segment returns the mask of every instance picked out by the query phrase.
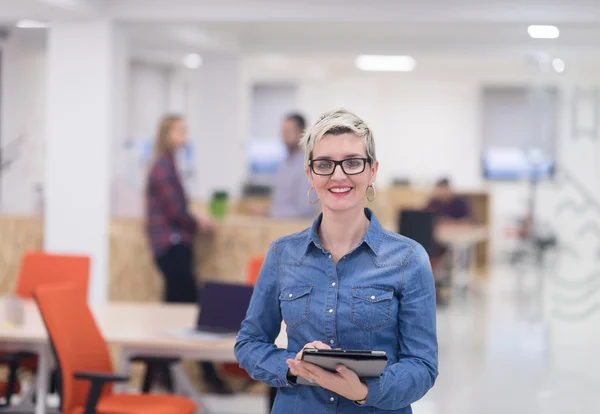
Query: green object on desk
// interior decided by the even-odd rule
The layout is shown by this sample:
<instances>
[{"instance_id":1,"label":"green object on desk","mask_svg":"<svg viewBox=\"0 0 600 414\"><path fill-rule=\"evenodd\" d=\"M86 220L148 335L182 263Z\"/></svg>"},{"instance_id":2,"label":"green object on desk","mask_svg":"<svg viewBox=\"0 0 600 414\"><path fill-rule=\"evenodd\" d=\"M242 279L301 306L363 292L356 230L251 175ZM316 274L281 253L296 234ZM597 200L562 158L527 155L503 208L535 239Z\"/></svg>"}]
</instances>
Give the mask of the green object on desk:
<instances>
[{"instance_id":1,"label":"green object on desk","mask_svg":"<svg viewBox=\"0 0 600 414\"><path fill-rule=\"evenodd\" d=\"M228 193L224 191L217 191L213 193L210 205L210 212L214 218L224 218L226 214L227 210L228 197Z\"/></svg>"}]
</instances>

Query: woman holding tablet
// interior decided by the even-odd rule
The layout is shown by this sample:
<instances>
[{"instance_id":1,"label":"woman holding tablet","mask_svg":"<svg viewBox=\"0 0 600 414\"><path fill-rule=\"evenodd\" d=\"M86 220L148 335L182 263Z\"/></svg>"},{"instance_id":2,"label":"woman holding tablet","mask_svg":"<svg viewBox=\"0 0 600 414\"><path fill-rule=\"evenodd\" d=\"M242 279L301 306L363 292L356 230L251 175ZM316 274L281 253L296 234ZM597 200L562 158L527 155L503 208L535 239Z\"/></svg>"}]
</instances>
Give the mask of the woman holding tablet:
<instances>
[{"instance_id":1,"label":"woman holding tablet","mask_svg":"<svg viewBox=\"0 0 600 414\"><path fill-rule=\"evenodd\" d=\"M236 358L252 377L279 389L272 413L376 413L380 412L411 413L410 405L424 396L433 385L437 376L437 348L434 283L428 256L419 244L400 235L384 230L371 211L365 207L365 199L373 200L375 196L374 184L378 169L373 136L366 124L351 112L342 109L326 113L305 134L300 144L305 152L305 170L312 187L308 194L308 202L322 201L322 213L308 230L281 238L273 242L265 259L247 314L238 336L235 348ZM303 348L384 351L388 358L387 366L379 377L360 378L355 372L341 364L332 372L302 360ZM273 343L279 333L282 317L287 327L288 349L278 349Z\"/></svg>"}]
</instances>

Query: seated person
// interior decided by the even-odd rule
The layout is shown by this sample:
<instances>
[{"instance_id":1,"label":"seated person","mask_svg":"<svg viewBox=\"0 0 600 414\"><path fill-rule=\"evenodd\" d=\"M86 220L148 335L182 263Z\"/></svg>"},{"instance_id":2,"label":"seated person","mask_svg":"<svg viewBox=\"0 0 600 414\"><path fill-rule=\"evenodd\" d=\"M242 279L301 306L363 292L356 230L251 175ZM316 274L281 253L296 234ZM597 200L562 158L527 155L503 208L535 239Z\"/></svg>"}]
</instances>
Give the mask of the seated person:
<instances>
[{"instance_id":1,"label":"seated person","mask_svg":"<svg viewBox=\"0 0 600 414\"><path fill-rule=\"evenodd\" d=\"M429 201L425 209L434 213L436 217L436 224L460 224L464 223L469 224L472 222L472 214L470 206L465 199L455 194L452 189L448 179L445 178L438 181L436 184L433 196Z\"/></svg>"},{"instance_id":2,"label":"seated person","mask_svg":"<svg viewBox=\"0 0 600 414\"><path fill-rule=\"evenodd\" d=\"M424 210L434 212L436 226L443 225L469 224L472 223L472 214L470 206L465 199L455 194L451 187L449 179L445 178L437 182L432 196ZM433 258L439 259L446 254L448 250L447 246L440 243L436 243L433 250L430 255Z\"/></svg>"}]
</instances>

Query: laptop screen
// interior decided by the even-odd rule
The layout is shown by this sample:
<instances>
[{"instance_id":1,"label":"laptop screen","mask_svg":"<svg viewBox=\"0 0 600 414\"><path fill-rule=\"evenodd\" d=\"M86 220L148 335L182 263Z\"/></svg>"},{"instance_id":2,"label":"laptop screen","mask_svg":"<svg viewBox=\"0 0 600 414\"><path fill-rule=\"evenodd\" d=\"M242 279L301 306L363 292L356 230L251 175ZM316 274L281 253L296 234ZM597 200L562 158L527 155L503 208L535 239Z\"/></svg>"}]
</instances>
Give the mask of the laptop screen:
<instances>
[{"instance_id":1,"label":"laptop screen","mask_svg":"<svg viewBox=\"0 0 600 414\"><path fill-rule=\"evenodd\" d=\"M242 323L245 318L253 291L253 286L237 284L233 284L208 282L200 289L198 297L198 302L200 309L196 328L211 328L236 332L240 329Z\"/></svg>"}]
</instances>

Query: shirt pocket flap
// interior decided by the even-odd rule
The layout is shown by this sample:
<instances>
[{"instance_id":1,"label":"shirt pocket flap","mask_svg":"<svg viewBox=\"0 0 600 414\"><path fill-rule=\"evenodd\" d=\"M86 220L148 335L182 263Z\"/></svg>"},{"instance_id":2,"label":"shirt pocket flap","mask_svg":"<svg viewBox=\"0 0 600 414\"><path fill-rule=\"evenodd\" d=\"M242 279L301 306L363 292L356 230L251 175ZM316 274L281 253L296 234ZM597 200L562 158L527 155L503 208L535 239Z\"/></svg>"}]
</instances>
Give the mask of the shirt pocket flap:
<instances>
[{"instance_id":1,"label":"shirt pocket flap","mask_svg":"<svg viewBox=\"0 0 600 414\"><path fill-rule=\"evenodd\" d=\"M281 290L279 298L283 301L290 301L295 300L310 294L311 290L312 290L313 286L295 286L287 288Z\"/></svg>"},{"instance_id":2,"label":"shirt pocket flap","mask_svg":"<svg viewBox=\"0 0 600 414\"><path fill-rule=\"evenodd\" d=\"M374 303L392 299L394 293L391 289L376 287L353 287L353 297L369 302Z\"/></svg>"}]
</instances>

